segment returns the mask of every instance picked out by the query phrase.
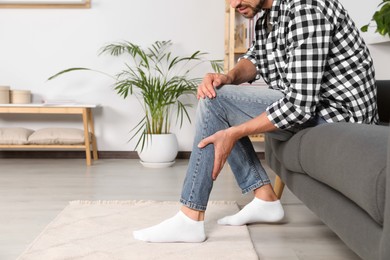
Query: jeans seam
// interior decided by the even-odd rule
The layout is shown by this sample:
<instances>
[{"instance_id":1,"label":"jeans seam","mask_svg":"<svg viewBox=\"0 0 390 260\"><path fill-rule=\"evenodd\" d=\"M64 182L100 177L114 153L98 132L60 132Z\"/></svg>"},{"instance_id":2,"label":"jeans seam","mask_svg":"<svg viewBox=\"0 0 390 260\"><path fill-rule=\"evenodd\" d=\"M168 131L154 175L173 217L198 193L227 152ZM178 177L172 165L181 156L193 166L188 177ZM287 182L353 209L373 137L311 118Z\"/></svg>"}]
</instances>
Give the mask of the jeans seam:
<instances>
[{"instance_id":1,"label":"jeans seam","mask_svg":"<svg viewBox=\"0 0 390 260\"><path fill-rule=\"evenodd\" d=\"M245 98L233 96L228 95L224 94L219 94L218 98L223 98L233 100L249 102L254 103L265 105L268 105L272 103L270 103L265 102L261 99L255 99Z\"/></svg>"},{"instance_id":2,"label":"jeans seam","mask_svg":"<svg viewBox=\"0 0 390 260\"><path fill-rule=\"evenodd\" d=\"M267 181L264 181L260 174L256 168L254 163L252 159L247 155L246 149L241 149L246 152L244 154L244 155L250 166L251 172L254 172L256 176L257 182L244 189L242 189L242 193L245 194L252 190L256 188L258 188L266 184ZM238 146L239 144L242 148L243 146L244 145L240 142L238 142ZM257 187L252 188L252 187L257 185L259 183L261 184Z\"/></svg>"},{"instance_id":3,"label":"jeans seam","mask_svg":"<svg viewBox=\"0 0 390 260\"><path fill-rule=\"evenodd\" d=\"M247 194L247 193L263 186L271 183L271 181L269 180L265 181L256 181L258 182L250 186L245 189L242 190L242 194Z\"/></svg>"},{"instance_id":4,"label":"jeans seam","mask_svg":"<svg viewBox=\"0 0 390 260\"><path fill-rule=\"evenodd\" d=\"M214 111L216 112L214 113L218 114L219 118L222 120L230 127L230 124L228 123L227 116L224 115L227 115L227 111L223 108L225 107L221 105L220 99L223 98L223 94L220 98L216 98L215 100L218 104L218 108L220 109ZM223 114L218 110L222 110L224 114Z\"/></svg>"},{"instance_id":5,"label":"jeans seam","mask_svg":"<svg viewBox=\"0 0 390 260\"><path fill-rule=\"evenodd\" d=\"M195 180L197 177L199 173L199 166L201 159L202 151L204 150L200 149L199 148L197 155L197 159L195 167L193 176L192 177L192 184L191 189L188 196L189 196L188 200L186 201L185 202L186 205L191 208L195 208L197 209L202 208L206 209L206 206L200 206L191 202L193 197L194 190L195 184ZM202 131L202 139L206 138L205 137L204 134L206 129L207 129L208 124L210 115L210 110L208 109L206 114L205 123L203 124Z\"/></svg>"},{"instance_id":6,"label":"jeans seam","mask_svg":"<svg viewBox=\"0 0 390 260\"><path fill-rule=\"evenodd\" d=\"M207 207L208 206L199 205L195 203L189 201L182 198L181 197L180 202L187 207L191 208L192 209L203 211L205 211Z\"/></svg>"}]
</instances>

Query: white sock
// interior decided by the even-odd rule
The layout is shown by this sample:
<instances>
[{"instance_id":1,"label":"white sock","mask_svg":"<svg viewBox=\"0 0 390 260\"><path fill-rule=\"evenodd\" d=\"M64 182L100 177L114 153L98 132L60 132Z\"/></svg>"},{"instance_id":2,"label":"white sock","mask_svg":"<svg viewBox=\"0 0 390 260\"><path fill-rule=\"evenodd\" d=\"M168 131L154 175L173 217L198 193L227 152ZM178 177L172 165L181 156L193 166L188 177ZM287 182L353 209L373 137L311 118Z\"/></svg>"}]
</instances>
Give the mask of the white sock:
<instances>
[{"instance_id":1,"label":"white sock","mask_svg":"<svg viewBox=\"0 0 390 260\"><path fill-rule=\"evenodd\" d=\"M218 220L218 224L225 225L232 225L236 226L260 222L267 223L280 221L284 216L284 211L282 206L279 200L275 201L264 201L255 197L255 198L240 211L234 215L228 216Z\"/></svg>"},{"instance_id":2,"label":"white sock","mask_svg":"<svg viewBox=\"0 0 390 260\"><path fill-rule=\"evenodd\" d=\"M193 220L185 215L181 210L175 216L160 223L160 224L144 229L132 232L135 239L150 242L162 243L163 242L189 242L187 243L203 242L206 238L204 230L204 221L197 221Z\"/></svg>"}]
</instances>

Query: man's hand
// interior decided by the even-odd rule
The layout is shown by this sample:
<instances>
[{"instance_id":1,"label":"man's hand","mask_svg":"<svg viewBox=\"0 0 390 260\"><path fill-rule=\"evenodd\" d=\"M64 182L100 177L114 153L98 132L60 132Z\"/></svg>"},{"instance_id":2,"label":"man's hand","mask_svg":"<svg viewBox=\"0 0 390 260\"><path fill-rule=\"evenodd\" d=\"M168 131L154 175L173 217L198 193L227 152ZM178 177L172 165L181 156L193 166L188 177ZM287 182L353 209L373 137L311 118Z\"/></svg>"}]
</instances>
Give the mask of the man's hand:
<instances>
[{"instance_id":1,"label":"man's hand","mask_svg":"<svg viewBox=\"0 0 390 260\"><path fill-rule=\"evenodd\" d=\"M198 145L199 148L203 148L209 144L214 144L214 154L215 152L214 165L212 175L212 179L215 180L219 174L223 167L235 144L237 140L234 136L230 134L229 129L225 129L217 132L214 134L202 140Z\"/></svg>"},{"instance_id":2,"label":"man's hand","mask_svg":"<svg viewBox=\"0 0 390 260\"><path fill-rule=\"evenodd\" d=\"M210 98L215 98L216 96L215 88L221 87L226 84L232 84L239 85L239 84L253 80L256 78L256 67L250 60L242 59L226 74L212 73L206 74L201 83L198 87L197 94L198 99L202 98L203 99L207 97Z\"/></svg>"},{"instance_id":3,"label":"man's hand","mask_svg":"<svg viewBox=\"0 0 390 260\"><path fill-rule=\"evenodd\" d=\"M214 73L208 73L203 79L201 83L198 87L197 93L197 97L198 99L203 98L203 99L207 97L210 98L215 98L216 96L215 88L223 85L232 83L232 81L230 77L224 74Z\"/></svg>"}]
</instances>

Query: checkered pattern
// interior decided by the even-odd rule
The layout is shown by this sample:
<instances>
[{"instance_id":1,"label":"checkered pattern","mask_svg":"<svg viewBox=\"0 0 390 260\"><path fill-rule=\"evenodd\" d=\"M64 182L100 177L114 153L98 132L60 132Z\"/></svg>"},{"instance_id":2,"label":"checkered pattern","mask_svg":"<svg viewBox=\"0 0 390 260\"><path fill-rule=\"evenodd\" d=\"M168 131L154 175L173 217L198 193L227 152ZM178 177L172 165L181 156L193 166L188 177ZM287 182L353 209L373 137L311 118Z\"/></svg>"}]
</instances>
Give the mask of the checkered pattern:
<instances>
[{"instance_id":1,"label":"checkered pattern","mask_svg":"<svg viewBox=\"0 0 390 260\"><path fill-rule=\"evenodd\" d=\"M376 90L373 63L368 50L356 27L344 8L337 0L274 0L271 10L260 17L256 24L256 38L246 54L241 57L250 60L255 64L258 73L257 80L261 76L270 88L282 91L286 96L266 108L268 117L275 126L282 129L301 124L318 115L328 122L376 123L378 119L376 101ZM273 25L271 30L267 32L267 24Z\"/></svg>"}]
</instances>

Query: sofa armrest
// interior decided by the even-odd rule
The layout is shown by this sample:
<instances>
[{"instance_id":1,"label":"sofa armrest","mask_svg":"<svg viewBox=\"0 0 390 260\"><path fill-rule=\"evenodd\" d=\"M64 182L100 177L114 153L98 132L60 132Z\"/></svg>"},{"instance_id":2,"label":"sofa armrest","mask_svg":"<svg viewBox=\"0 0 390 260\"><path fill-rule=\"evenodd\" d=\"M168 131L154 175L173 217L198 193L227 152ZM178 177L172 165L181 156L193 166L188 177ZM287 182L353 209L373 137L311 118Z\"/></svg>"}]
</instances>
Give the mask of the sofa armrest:
<instances>
[{"instance_id":1,"label":"sofa armrest","mask_svg":"<svg viewBox=\"0 0 390 260\"><path fill-rule=\"evenodd\" d=\"M382 236L380 248L381 248L381 260L385 260L390 259L390 246L389 248L390 242L390 137L388 140L388 147L389 149L387 155L387 163L386 184L385 206L385 208L383 226L383 236Z\"/></svg>"}]
</instances>

